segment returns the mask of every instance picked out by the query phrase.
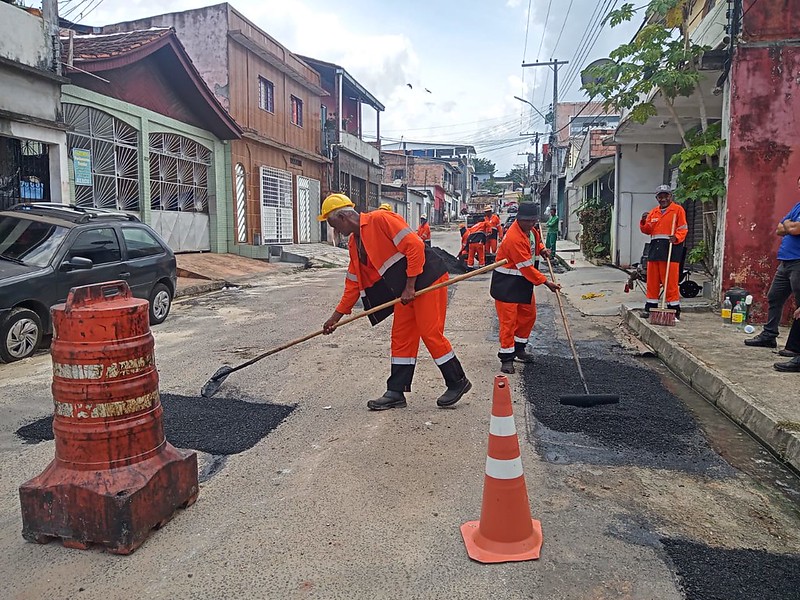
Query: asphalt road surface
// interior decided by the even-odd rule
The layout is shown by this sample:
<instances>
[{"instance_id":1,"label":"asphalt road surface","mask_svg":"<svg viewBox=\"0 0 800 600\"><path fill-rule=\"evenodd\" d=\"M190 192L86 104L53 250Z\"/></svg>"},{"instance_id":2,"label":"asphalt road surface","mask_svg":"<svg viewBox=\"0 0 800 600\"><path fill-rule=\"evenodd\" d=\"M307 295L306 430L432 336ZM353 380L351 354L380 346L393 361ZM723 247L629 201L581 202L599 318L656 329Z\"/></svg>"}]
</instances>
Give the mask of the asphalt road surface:
<instances>
[{"instance_id":1,"label":"asphalt road surface","mask_svg":"<svg viewBox=\"0 0 800 600\"><path fill-rule=\"evenodd\" d=\"M365 401L382 394L389 367L389 322L372 328L363 320L274 356L229 377L213 401L198 400L200 387L223 364L238 364L271 347L319 328L339 299L344 279L343 269L325 269L265 278L248 287L180 301L168 321L154 330L168 438L199 451L202 483L197 504L179 513L130 557L23 541L17 486L41 472L54 455L47 420L52 412L50 357L45 353L0 370L0 598L60 598L101 599L354 598L653 599L789 600L800 597L800 528L798 482L753 441L670 376L658 362L635 357L615 319L588 319L569 311L592 388L621 394L620 405L581 409L559 406L556 396L577 386L552 293L537 289L540 309L532 350L540 359L511 377L516 422L533 516L542 521L544 544L539 561L484 566L468 559L458 526L480 516L492 383L499 369L496 316L488 294L489 276L459 284L451 291L446 330L475 388L452 410L437 409L434 401L443 388L437 368L423 349L408 408L372 414ZM458 247L458 234L434 233L434 244L452 251Z\"/></svg>"}]
</instances>

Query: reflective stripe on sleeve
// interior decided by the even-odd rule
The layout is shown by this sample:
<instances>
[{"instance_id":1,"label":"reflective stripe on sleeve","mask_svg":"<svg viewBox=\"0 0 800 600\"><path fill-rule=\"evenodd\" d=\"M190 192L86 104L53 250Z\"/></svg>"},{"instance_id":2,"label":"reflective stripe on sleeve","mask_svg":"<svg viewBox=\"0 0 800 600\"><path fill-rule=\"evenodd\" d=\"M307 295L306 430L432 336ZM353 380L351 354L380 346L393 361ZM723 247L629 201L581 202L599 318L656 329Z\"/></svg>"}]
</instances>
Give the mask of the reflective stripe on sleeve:
<instances>
[{"instance_id":1,"label":"reflective stripe on sleeve","mask_svg":"<svg viewBox=\"0 0 800 600\"><path fill-rule=\"evenodd\" d=\"M407 235L414 233L410 228L406 227L396 234L392 241L396 247Z\"/></svg>"},{"instance_id":2,"label":"reflective stripe on sleeve","mask_svg":"<svg viewBox=\"0 0 800 600\"><path fill-rule=\"evenodd\" d=\"M525 267L532 266L534 265L534 259L530 259L516 264L517 269L521 269Z\"/></svg>"},{"instance_id":3,"label":"reflective stripe on sleeve","mask_svg":"<svg viewBox=\"0 0 800 600\"><path fill-rule=\"evenodd\" d=\"M357 283L358 281L358 276L350 272L347 272L346 275L346 279Z\"/></svg>"}]
</instances>

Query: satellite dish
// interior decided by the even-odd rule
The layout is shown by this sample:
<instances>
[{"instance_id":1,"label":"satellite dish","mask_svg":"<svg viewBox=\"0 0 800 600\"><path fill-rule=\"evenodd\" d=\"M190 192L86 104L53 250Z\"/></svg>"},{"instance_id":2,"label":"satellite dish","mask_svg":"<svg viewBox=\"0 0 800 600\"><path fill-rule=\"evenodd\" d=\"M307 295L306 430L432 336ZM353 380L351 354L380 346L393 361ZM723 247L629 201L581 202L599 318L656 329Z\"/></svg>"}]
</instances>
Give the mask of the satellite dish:
<instances>
[{"instance_id":1,"label":"satellite dish","mask_svg":"<svg viewBox=\"0 0 800 600\"><path fill-rule=\"evenodd\" d=\"M615 62L610 59L606 58L602 58L592 62L584 68L581 72L581 81L583 86L594 83L600 83L601 81L599 78L593 77L586 72L596 67L600 67Z\"/></svg>"}]
</instances>

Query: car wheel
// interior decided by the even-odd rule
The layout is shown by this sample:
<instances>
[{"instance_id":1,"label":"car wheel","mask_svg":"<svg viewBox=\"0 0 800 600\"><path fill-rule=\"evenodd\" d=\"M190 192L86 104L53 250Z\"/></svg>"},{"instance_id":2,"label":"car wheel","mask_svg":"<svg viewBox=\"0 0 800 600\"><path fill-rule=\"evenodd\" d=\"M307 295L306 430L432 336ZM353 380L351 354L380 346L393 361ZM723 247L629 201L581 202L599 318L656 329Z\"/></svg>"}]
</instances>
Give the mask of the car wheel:
<instances>
[{"instance_id":1,"label":"car wheel","mask_svg":"<svg viewBox=\"0 0 800 600\"><path fill-rule=\"evenodd\" d=\"M20 360L31 356L37 349L41 341L43 333L41 319L35 312L24 308L17 308L12 311L0 327L0 357L6 363Z\"/></svg>"},{"instance_id":2,"label":"car wheel","mask_svg":"<svg viewBox=\"0 0 800 600\"><path fill-rule=\"evenodd\" d=\"M161 324L167 317L171 308L172 296L167 286L162 283L157 283L152 290L149 300L150 305L149 314L150 325L154 325Z\"/></svg>"}]
</instances>

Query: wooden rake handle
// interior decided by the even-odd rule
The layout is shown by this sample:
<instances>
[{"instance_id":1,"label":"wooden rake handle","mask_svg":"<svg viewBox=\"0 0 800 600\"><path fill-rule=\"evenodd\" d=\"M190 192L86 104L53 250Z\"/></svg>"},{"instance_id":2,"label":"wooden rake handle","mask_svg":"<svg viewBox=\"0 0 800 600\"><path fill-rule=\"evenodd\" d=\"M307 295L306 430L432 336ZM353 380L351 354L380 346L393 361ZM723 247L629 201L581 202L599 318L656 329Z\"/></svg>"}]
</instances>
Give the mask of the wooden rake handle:
<instances>
[{"instance_id":1,"label":"wooden rake handle","mask_svg":"<svg viewBox=\"0 0 800 600\"><path fill-rule=\"evenodd\" d=\"M589 395L589 391L575 345L571 333L561 297L560 290L556 290L555 292L567 339L576 365L579 376L586 394ZM556 284L555 275L549 255L546 258L551 279ZM539 230L541 236L542 234L541 223L539 223Z\"/></svg>"},{"instance_id":2,"label":"wooden rake handle","mask_svg":"<svg viewBox=\"0 0 800 600\"><path fill-rule=\"evenodd\" d=\"M415 298L425 294L460 282L493 270L506 264L508 260L504 259L474 271L463 274L443 282L416 291ZM232 368L228 373L237 371L253 364L267 357L314 338L323 334L325 330L319 330L271 349L242 364ZM342 320L336 324L335 329L393 306L402 301L398 298L361 312Z\"/></svg>"}]
</instances>

